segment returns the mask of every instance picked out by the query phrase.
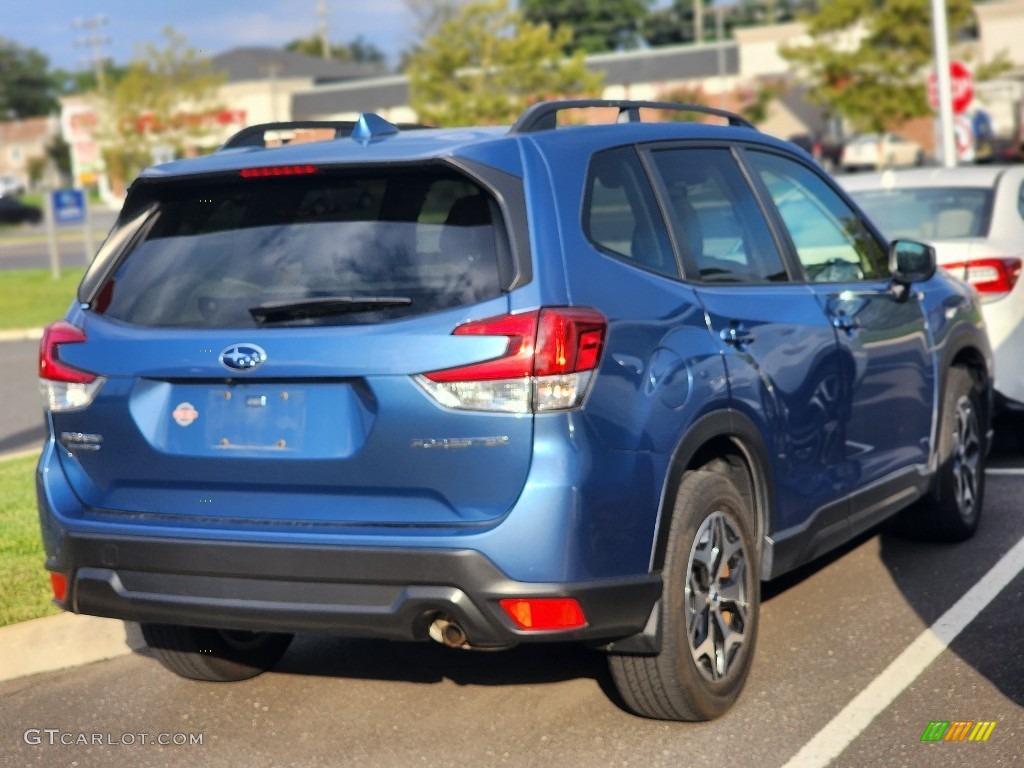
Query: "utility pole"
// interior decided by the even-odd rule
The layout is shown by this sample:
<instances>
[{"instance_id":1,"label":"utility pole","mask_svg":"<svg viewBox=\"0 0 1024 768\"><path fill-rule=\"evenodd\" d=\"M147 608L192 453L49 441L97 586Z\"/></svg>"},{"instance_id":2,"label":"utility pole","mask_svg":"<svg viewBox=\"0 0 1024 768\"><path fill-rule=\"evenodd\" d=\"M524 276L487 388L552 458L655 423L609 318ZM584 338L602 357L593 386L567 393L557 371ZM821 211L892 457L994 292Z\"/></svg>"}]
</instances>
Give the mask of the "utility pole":
<instances>
[{"instance_id":1,"label":"utility pole","mask_svg":"<svg viewBox=\"0 0 1024 768\"><path fill-rule=\"evenodd\" d=\"M87 19L77 19L72 22L72 28L86 30L85 34L75 40L75 47L88 47L91 51L90 57L96 79L98 89L101 94L106 92L106 86L103 47L111 44L111 38L101 33L100 28L109 24L109 18L103 14Z\"/></svg>"},{"instance_id":2,"label":"utility pole","mask_svg":"<svg viewBox=\"0 0 1024 768\"><path fill-rule=\"evenodd\" d=\"M316 11L319 21L317 28L318 35L320 39L322 55L325 60L330 58L329 34L328 17L328 10L326 0L317 0Z\"/></svg>"}]
</instances>

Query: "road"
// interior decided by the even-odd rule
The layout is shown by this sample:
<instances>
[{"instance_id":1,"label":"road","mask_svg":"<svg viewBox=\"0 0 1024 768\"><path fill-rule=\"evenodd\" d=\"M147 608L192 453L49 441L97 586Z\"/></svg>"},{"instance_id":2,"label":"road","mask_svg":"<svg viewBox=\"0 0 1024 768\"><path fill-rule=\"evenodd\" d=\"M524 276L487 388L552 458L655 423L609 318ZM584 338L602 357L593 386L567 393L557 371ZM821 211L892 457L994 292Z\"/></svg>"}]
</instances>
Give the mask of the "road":
<instances>
[{"instance_id":1,"label":"road","mask_svg":"<svg viewBox=\"0 0 1024 768\"><path fill-rule=\"evenodd\" d=\"M720 720L699 724L664 723L636 718L619 708L601 654L573 646L531 647L490 654L459 651L436 646L300 636L275 670L253 680L227 685L179 680L146 657L136 655L0 684L0 765L150 766L452 766L581 766L783 766L870 684L894 697L862 732L831 738L834 745L852 737L834 766L1018 766L1024 764L1024 641L1021 636L1024 575L1017 569L1006 587L904 691L896 683L899 670L878 676L1024 537L1019 501L1024 492L1024 459L1004 449L994 457L982 526L974 540L955 546L914 543L887 532L867 536L832 557L766 587L759 644L750 679L737 706ZM960 719L997 723L987 743L922 743L921 736L931 721ZM202 739L202 744L155 746L160 733ZM59 744L97 738L102 744ZM44 729L57 729L52 746Z\"/></svg>"}]
</instances>

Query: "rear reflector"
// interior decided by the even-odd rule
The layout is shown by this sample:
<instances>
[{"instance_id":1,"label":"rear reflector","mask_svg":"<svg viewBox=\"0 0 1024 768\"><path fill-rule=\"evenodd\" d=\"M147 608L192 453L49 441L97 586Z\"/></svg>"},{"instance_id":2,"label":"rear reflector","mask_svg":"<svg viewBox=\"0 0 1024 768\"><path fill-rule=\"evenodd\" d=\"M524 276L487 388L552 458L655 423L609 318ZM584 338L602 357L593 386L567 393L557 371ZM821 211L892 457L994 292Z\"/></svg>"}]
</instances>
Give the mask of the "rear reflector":
<instances>
[{"instance_id":1,"label":"rear reflector","mask_svg":"<svg viewBox=\"0 0 1024 768\"><path fill-rule=\"evenodd\" d=\"M515 598L501 600L500 605L520 629L537 631L573 629L585 626L586 622L582 609L574 598Z\"/></svg>"},{"instance_id":2,"label":"rear reflector","mask_svg":"<svg viewBox=\"0 0 1024 768\"><path fill-rule=\"evenodd\" d=\"M66 598L68 579L66 574L51 572L50 577L53 594L55 599L60 602L64 602Z\"/></svg>"},{"instance_id":3,"label":"rear reflector","mask_svg":"<svg viewBox=\"0 0 1024 768\"><path fill-rule=\"evenodd\" d=\"M90 404L106 380L93 374L68 365L60 359L60 347L65 344L84 343L87 339L83 330L65 321L58 321L48 326L44 331L39 347L38 366L40 389L45 409L51 411L63 411L84 408Z\"/></svg>"},{"instance_id":4,"label":"rear reflector","mask_svg":"<svg viewBox=\"0 0 1024 768\"><path fill-rule=\"evenodd\" d=\"M972 285L984 299L998 298L1013 290L1021 274L1022 262L1021 258L981 258L962 262L943 264L944 268Z\"/></svg>"},{"instance_id":5,"label":"rear reflector","mask_svg":"<svg viewBox=\"0 0 1024 768\"><path fill-rule=\"evenodd\" d=\"M318 167L311 165L288 165L284 166L279 166L261 167L242 169L239 174L243 178L259 178L289 176L305 175L317 173Z\"/></svg>"},{"instance_id":6,"label":"rear reflector","mask_svg":"<svg viewBox=\"0 0 1024 768\"><path fill-rule=\"evenodd\" d=\"M463 366L426 373L415 379L442 406L461 409L521 413L569 409L582 405L594 369L598 366L608 323L602 314L590 308L557 307L500 316L463 324L453 331L453 335L504 336L508 339L504 353L495 358Z\"/></svg>"}]
</instances>

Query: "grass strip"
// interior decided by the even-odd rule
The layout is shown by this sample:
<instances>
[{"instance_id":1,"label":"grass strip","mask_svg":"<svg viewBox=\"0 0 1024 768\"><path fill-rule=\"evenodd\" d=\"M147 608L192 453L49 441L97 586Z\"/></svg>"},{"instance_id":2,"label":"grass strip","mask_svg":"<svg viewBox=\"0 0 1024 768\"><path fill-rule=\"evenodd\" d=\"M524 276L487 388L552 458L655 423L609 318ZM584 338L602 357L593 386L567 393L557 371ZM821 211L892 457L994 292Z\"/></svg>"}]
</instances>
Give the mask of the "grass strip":
<instances>
[{"instance_id":1,"label":"grass strip","mask_svg":"<svg viewBox=\"0 0 1024 768\"><path fill-rule=\"evenodd\" d=\"M0 462L0 579L0 627L61 612L51 602L51 591L40 534L33 473L38 457L28 456Z\"/></svg>"},{"instance_id":2,"label":"grass strip","mask_svg":"<svg viewBox=\"0 0 1024 768\"><path fill-rule=\"evenodd\" d=\"M54 281L48 269L0 270L0 330L40 327L60 318L65 314L75 295L77 287L85 268L62 269L62 277Z\"/></svg>"}]
</instances>

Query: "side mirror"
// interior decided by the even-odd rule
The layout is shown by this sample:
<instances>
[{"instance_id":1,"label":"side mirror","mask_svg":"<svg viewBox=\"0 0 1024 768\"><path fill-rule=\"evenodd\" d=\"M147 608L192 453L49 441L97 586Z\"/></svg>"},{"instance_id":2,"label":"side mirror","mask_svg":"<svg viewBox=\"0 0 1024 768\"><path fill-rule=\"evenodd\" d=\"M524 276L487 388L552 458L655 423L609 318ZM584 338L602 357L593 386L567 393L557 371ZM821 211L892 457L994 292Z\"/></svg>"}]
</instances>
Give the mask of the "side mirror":
<instances>
[{"instance_id":1,"label":"side mirror","mask_svg":"<svg viewBox=\"0 0 1024 768\"><path fill-rule=\"evenodd\" d=\"M910 240L896 240L891 243L889 253L889 263L891 275L896 283L906 286L916 282L922 282L928 280L936 273L936 255L933 247L924 243Z\"/></svg>"}]
</instances>

